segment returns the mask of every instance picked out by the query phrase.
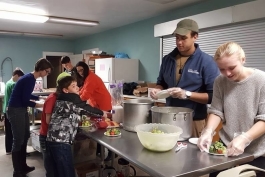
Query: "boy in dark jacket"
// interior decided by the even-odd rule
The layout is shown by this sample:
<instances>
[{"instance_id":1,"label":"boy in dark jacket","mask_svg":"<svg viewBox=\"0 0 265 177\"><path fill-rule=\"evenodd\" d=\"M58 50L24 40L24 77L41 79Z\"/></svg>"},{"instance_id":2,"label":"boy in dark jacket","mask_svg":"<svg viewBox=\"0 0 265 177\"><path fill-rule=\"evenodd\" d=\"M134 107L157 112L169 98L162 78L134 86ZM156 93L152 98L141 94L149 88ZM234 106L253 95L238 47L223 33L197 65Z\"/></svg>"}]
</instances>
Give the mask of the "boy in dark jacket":
<instances>
[{"instance_id":1,"label":"boy in dark jacket","mask_svg":"<svg viewBox=\"0 0 265 177\"><path fill-rule=\"evenodd\" d=\"M94 108L82 101L79 96L79 88L75 79L70 76L66 76L58 81L58 86L57 90L58 94L54 109L52 114L50 123L48 129L47 139L48 143L52 156L55 161L57 174L56 176L61 177L75 177L75 172L74 168L72 155L71 146L75 138L81 117L82 112L87 112L85 113L94 117L107 117L107 113L95 108Z\"/></svg>"}]
</instances>

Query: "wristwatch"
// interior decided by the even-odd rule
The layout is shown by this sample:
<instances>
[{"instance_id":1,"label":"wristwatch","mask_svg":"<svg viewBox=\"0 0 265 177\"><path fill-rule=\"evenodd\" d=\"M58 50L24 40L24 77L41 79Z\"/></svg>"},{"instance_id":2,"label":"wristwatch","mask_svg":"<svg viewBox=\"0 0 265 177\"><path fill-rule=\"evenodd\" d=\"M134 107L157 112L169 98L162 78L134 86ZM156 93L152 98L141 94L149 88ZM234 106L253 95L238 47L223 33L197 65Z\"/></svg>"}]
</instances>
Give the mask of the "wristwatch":
<instances>
[{"instance_id":1,"label":"wristwatch","mask_svg":"<svg viewBox=\"0 0 265 177\"><path fill-rule=\"evenodd\" d=\"M193 94L189 91L185 91L186 99L189 99L191 96Z\"/></svg>"}]
</instances>

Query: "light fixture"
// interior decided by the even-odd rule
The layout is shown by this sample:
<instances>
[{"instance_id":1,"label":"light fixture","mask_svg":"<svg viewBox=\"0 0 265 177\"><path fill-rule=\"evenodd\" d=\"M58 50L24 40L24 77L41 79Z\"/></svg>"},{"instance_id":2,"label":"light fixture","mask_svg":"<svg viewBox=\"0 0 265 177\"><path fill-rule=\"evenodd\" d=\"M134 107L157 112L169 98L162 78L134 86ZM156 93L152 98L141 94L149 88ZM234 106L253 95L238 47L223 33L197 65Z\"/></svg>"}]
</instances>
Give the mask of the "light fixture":
<instances>
[{"instance_id":1,"label":"light fixture","mask_svg":"<svg viewBox=\"0 0 265 177\"><path fill-rule=\"evenodd\" d=\"M30 14L43 15L47 15L47 12L45 10L33 7L16 4L12 4L3 2L0 2L0 10L5 11L15 12L22 13Z\"/></svg>"},{"instance_id":2,"label":"light fixture","mask_svg":"<svg viewBox=\"0 0 265 177\"><path fill-rule=\"evenodd\" d=\"M36 33L26 32L10 31L0 30L0 36L1 34L12 35L26 36L30 36L43 37L63 37L63 35L56 34L52 34Z\"/></svg>"},{"instance_id":3,"label":"light fixture","mask_svg":"<svg viewBox=\"0 0 265 177\"><path fill-rule=\"evenodd\" d=\"M73 19L65 18L53 17L49 17L48 21L46 22L56 23L69 24L73 24L87 26L95 26L99 25L99 22L95 21L89 21L83 20Z\"/></svg>"},{"instance_id":4,"label":"light fixture","mask_svg":"<svg viewBox=\"0 0 265 177\"><path fill-rule=\"evenodd\" d=\"M5 19L13 20L26 21L31 22L42 23L46 22L49 18L49 17L37 15L21 13L6 11L0 11L0 18Z\"/></svg>"},{"instance_id":5,"label":"light fixture","mask_svg":"<svg viewBox=\"0 0 265 177\"><path fill-rule=\"evenodd\" d=\"M47 22L54 23L70 24L88 26L94 26L99 25L99 21L94 21L75 19L58 17L52 16L48 16L45 10L31 7L8 3L0 2L0 18L5 19L16 20L32 22L43 23Z\"/></svg>"},{"instance_id":6,"label":"light fixture","mask_svg":"<svg viewBox=\"0 0 265 177\"><path fill-rule=\"evenodd\" d=\"M77 19L64 18L56 17L51 16L51 17L39 15L29 14L15 12L5 11L1 11L0 9L0 18L4 19L15 20L31 22L42 23L48 22L53 23L70 24L86 26L96 26L100 23L96 21L79 20Z\"/></svg>"}]
</instances>

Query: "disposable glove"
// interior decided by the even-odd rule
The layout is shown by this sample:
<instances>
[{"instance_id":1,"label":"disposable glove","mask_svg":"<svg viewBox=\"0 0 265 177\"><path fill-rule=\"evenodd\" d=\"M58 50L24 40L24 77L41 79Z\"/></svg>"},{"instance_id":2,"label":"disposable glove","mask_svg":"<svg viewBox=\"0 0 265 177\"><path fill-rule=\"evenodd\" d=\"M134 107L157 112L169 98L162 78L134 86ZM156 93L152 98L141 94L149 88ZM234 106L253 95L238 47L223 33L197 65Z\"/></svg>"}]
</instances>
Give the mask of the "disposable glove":
<instances>
[{"instance_id":1,"label":"disposable glove","mask_svg":"<svg viewBox=\"0 0 265 177\"><path fill-rule=\"evenodd\" d=\"M211 128L205 128L202 132L200 138L198 140L197 146L198 146L202 153L204 150L205 152L209 152L209 149L211 145L213 137L215 133Z\"/></svg>"},{"instance_id":2,"label":"disposable glove","mask_svg":"<svg viewBox=\"0 0 265 177\"><path fill-rule=\"evenodd\" d=\"M173 98L183 99L187 99L185 92L186 91L178 87L174 87L169 89L168 90L168 91Z\"/></svg>"},{"instance_id":3,"label":"disposable glove","mask_svg":"<svg viewBox=\"0 0 265 177\"><path fill-rule=\"evenodd\" d=\"M151 98L157 100L158 99L156 95L160 90L161 92L161 89L159 89L155 88L151 90L150 94Z\"/></svg>"},{"instance_id":4,"label":"disposable glove","mask_svg":"<svg viewBox=\"0 0 265 177\"><path fill-rule=\"evenodd\" d=\"M236 156L241 155L244 151L245 148L251 143L252 139L244 132L239 132L241 133L235 133L234 135L234 139L228 144L227 148L227 152L226 156Z\"/></svg>"}]
</instances>

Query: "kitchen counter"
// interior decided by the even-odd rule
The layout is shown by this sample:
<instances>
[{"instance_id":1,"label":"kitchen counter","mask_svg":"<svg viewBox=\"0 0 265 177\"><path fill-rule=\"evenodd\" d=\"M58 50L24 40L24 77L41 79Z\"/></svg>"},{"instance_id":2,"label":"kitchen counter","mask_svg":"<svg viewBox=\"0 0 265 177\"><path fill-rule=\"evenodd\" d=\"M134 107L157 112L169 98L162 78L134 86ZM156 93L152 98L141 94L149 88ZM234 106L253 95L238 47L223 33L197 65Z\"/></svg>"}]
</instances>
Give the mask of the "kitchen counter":
<instances>
[{"instance_id":1,"label":"kitchen counter","mask_svg":"<svg viewBox=\"0 0 265 177\"><path fill-rule=\"evenodd\" d=\"M154 101L155 102L166 103L166 101L167 100L163 99L154 100L152 98L144 96L142 97L140 97L132 95L123 95L124 98L139 99L153 100Z\"/></svg>"},{"instance_id":2,"label":"kitchen counter","mask_svg":"<svg viewBox=\"0 0 265 177\"><path fill-rule=\"evenodd\" d=\"M43 89L43 91L42 92L38 91L34 91L32 94L37 96L42 95L46 96L56 91L54 90L56 89L52 88L50 89ZM0 93L0 98L4 98L4 93Z\"/></svg>"},{"instance_id":3,"label":"kitchen counter","mask_svg":"<svg viewBox=\"0 0 265 177\"><path fill-rule=\"evenodd\" d=\"M174 151L175 147L170 151L161 153L149 151L143 147L138 138L136 133L126 131L121 128L121 136L117 137L108 137L103 134L107 130L101 129L94 132L88 132L84 130L82 131L91 138L130 162L147 173L152 176L160 177L164 176L168 177L172 176L179 177L191 177L204 175L212 172L229 168L239 164L247 163L254 159L252 155L248 154L243 154L239 156L235 157L214 156L209 154L200 152L196 145L191 144L187 142L188 144L187 148L181 150L177 152Z\"/></svg>"}]
</instances>

